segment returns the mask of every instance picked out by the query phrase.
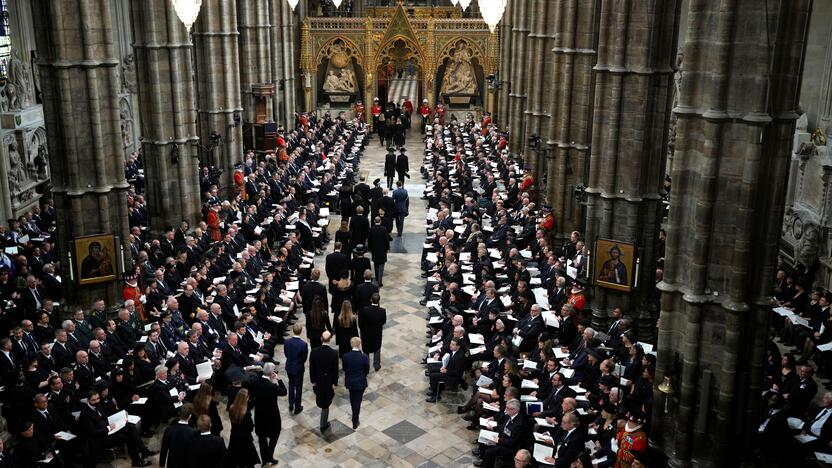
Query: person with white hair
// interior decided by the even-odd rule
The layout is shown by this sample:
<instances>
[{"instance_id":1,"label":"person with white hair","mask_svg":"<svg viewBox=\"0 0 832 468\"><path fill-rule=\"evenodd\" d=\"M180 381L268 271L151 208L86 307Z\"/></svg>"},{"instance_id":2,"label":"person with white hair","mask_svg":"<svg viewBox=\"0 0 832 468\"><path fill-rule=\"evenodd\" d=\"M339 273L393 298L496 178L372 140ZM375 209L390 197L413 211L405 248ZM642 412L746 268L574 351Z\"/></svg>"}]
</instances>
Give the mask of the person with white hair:
<instances>
[{"instance_id":1,"label":"person with white hair","mask_svg":"<svg viewBox=\"0 0 832 468\"><path fill-rule=\"evenodd\" d=\"M287 389L276 371L276 365L272 362L268 362L263 365L262 377L253 379L248 385L253 401L255 432L258 438L261 459L263 464L278 463L274 458L274 453L282 426L281 416L278 407L278 397L287 396Z\"/></svg>"}]
</instances>

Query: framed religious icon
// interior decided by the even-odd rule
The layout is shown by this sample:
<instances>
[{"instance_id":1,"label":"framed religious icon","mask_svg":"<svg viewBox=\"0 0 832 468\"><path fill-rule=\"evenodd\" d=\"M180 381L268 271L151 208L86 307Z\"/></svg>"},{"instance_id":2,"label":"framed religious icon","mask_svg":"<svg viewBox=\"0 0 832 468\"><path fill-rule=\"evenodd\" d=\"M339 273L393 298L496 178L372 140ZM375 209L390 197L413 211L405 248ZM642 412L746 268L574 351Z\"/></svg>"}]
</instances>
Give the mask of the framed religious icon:
<instances>
[{"instance_id":1,"label":"framed religious icon","mask_svg":"<svg viewBox=\"0 0 832 468\"><path fill-rule=\"evenodd\" d=\"M80 237L74 239L75 261L75 267L78 274L78 285L86 285L116 280L116 255L115 236L110 234Z\"/></svg>"},{"instance_id":2,"label":"framed religious icon","mask_svg":"<svg viewBox=\"0 0 832 468\"><path fill-rule=\"evenodd\" d=\"M598 239L595 244L594 257L594 273L593 277L595 285L606 288L624 292L631 292L635 275L636 251L635 244L606 239Z\"/></svg>"}]
</instances>

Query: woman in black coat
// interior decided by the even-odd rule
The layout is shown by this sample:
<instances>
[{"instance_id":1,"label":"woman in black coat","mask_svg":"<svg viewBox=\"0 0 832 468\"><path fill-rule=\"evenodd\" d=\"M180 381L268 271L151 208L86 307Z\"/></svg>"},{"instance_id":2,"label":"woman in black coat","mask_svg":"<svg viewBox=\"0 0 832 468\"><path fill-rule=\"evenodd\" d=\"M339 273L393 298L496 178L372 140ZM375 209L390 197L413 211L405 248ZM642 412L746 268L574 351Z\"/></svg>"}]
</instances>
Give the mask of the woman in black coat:
<instances>
[{"instance_id":1,"label":"woman in black coat","mask_svg":"<svg viewBox=\"0 0 832 468\"><path fill-rule=\"evenodd\" d=\"M348 226L348 221L346 218L342 218L341 224L339 230L336 231L334 240L337 242L341 242L342 245L341 252L352 252L351 233Z\"/></svg>"},{"instance_id":2,"label":"woman in black coat","mask_svg":"<svg viewBox=\"0 0 832 468\"><path fill-rule=\"evenodd\" d=\"M229 457L227 457L227 465L230 467L241 467L245 468L252 467L260 463L260 458L258 455L253 439L254 424L249 406L249 390L244 388L238 392L234 402L229 409L229 417L231 424L231 430L228 448Z\"/></svg>"},{"instance_id":3,"label":"woman in black coat","mask_svg":"<svg viewBox=\"0 0 832 468\"><path fill-rule=\"evenodd\" d=\"M333 329L338 347L339 356L343 358L344 354L352 349L350 342L351 338L359 336L358 331L357 320L352 307L350 300L345 299L342 303L341 311L335 321Z\"/></svg>"},{"instance_id":4,"label":"woman in black coat","mask_svg":"<svg viewBox=\"0 0 832 468\"><path fill-rule=\"evenodd\" d=\"M311 309L307 317L307 337L309 341L310 349L321 346L321 336L324 331L331 331L332 327L330 322L329 315L324 302L319 296L316 296L312 303Z\"/></svg>"}]
</instances>

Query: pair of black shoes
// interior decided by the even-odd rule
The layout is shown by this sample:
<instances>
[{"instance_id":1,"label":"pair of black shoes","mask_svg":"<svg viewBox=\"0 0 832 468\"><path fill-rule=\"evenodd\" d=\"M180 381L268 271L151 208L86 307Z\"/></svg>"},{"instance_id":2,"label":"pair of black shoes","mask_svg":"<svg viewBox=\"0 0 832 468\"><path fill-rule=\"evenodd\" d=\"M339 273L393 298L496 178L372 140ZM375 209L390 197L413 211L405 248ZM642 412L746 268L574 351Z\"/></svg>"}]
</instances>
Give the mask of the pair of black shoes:
<instances>
[{"instance_id":1,"label":"pair of black shoes","mask_svg":"<svg viewBox=\"0 0 832 468\"><path fill-rule=\"evenodd\" d=\"M296 415L300 414L303 410L303 406L302 405L298 405L295 407L290 407L289 410L292 414Z\"/></svg>"}]
</instances>

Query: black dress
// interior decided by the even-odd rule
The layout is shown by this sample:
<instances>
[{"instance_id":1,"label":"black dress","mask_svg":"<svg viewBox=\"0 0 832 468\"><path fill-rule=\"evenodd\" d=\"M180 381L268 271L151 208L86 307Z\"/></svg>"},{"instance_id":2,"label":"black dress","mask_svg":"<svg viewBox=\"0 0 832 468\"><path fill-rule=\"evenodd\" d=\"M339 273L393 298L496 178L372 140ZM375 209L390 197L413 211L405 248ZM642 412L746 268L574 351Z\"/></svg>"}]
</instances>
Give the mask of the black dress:
<instances>
[{"instance_id":1,"label":"black dress","mask_svg":"<svg viewBox=\"0 0 832 468\"><path fill-rule=\"evenodd\" d=\"M309 342L310 349L320 346L322 345L321 338L323 332L332 330L328 313L327 312L320 327L315 327L310 319L306 321L307 335Z\"/></svg>"},{"instance_id":2,"label":"black dress","mask_svg":"<svg viewBox=\"0 0 832 468\"><path fill-rule=\"evenodd\" d=\"M342 246L341 252L352 252L351 235L351 231L343 231L339 230L335 232L335 242L341 242Z\"/></svg>"},{"instance_id":3,"label":"black dress","mask_svg":"<svg viewBox=\"0 0 832 468\"><path fill-rule=\"evenodd\" d=\"M346 299L352 299L353 295L354 288L351 283L350 286L346 288L337 287L333 290L332 294L331 305L331 310L333 314L333 321L337 321L342 305L343 301Z\"/></svg>"},{"instance_id":4,"label":"black dress","mask_svg":"<svg viewBox=\"0 0 832 468\"><path fill-rule=\"evenodd\" d=\"M343 357L344 354L352 349L350 343L351 338L359 336L357 325L357 320L354 320L352 324L345 328L341 326L338 320L336 320L333 327L333 332L335 333L336 341L338 348L339 356Z\"/></svg>"},{"instance_id":5,"label":"black dress","mask_svg":"<svg viewBox=\"0 0 832 468\"><path fill-rule=\"evenodd\" d=\"M261 461L254 443L253 438L254 425L250 411L247 412L243 420L240 424L232 423L228 448L228 467L252 467Z\"/></svg>"}]
</instances>

